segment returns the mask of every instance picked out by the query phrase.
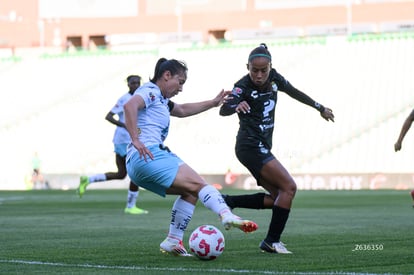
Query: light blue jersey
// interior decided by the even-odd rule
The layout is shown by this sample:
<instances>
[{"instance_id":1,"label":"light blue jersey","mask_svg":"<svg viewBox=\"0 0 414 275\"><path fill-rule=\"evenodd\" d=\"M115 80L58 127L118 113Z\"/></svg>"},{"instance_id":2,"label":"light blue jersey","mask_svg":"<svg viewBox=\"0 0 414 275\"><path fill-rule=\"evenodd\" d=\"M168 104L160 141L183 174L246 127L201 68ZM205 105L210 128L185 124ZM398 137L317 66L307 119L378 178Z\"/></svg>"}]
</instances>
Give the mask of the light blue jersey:
<instances>
[{"instance_id":1,"label":"light blue jersey","mask_svg":"<svg viewBox=\"0 0 414 275\"><path fill-rule=\"evenodd\" d=\"M125 124L124 108L123 108L126 103L132 96L129 92L128 92L118 99L117 103L115 105L110 111L113 113L118 115L119 121ZM127 144L131 142L130 136L126 128L117 126L112 140L115 146L118 144Z\"/></svg>"},{"instance_id":2,"label":"light blue jersey","mask_svg":"<svg viewBox=\"0 0 414 275\"><path fill-rule=\"evenodd\" d=\"M158 86L153 83L148 82L136 90L134 94L141 96L145 104L145 108L138 111L137 127L140 129L139 139L146 147L157 144L157 145L162 144L168 135L170 123L170 111L168 105L169 99L163 97Z\"/></svg>"}]
</instances>

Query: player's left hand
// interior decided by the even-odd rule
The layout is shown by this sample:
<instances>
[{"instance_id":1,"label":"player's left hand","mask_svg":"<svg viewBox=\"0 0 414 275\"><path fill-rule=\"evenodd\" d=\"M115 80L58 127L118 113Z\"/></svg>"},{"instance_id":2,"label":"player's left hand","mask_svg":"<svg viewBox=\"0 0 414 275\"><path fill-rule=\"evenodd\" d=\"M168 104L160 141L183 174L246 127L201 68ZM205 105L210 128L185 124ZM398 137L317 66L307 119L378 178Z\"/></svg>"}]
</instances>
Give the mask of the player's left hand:
<instances>
[{"instance_id":1,"label":"player's left hand","mask_svg":"<svg viewBox=\"0 0 414 275\"><path fill-rule=\"evenodd\" d=\"M326 121L330 121L329 120L333 122L334 122L334 115L332 109L328 108L325 107L325 109L322 113L321 111L321 115Z\"/></svg>"}]
</instances>

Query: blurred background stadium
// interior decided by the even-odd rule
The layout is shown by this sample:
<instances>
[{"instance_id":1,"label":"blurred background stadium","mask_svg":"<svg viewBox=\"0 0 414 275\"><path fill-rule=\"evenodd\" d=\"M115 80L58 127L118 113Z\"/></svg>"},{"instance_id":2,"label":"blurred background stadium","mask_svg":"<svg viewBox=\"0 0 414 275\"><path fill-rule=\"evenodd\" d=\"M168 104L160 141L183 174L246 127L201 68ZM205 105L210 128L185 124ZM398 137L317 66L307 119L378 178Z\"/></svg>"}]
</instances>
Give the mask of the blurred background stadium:
<instances>
[{"instance_id":1,"label":"blurred background stadium","mask_svg":"<svg viewBox=\"0 0 414 275\"><path fill-rule=\"evenodd\" d=\"M273 151L295 177L301 189L369 189L385 188L408 189L414 187L414 130L408 133L401 152L395 153L393 147L405 119L414 107L414 1L379 0L91 0L1 0L0 5L0 99L2 103L0 125L0 189L26 189L33 155L37 151L42 161L42 168L52 188L72 189L77 187L79 175L115 170L111 139L115 128L103 118L120 96L127 91L126 76L139 73L146 82L151 77L156 61L161 57L182 59L189 64L189 77L183 92L172 100L182 102L210 99L222 89L231 89L234 82L247 72L245 65L249 52L261 42L266 42L273 56L273 66L295 86L334 111L336 118L335 124L325 122L314 110L280 93L277 109ZM172 118L171 133L165 143L194 168L211 181L226 186L224 174L229 170L240 175L232 185L252 189L248 172L236 159L233 148L238 124L237 117L219 117L217 108L194 117L181 119ZM97 185L90 188L127 188L127 183L122 181Z\"/></svg>"}]
</instances>

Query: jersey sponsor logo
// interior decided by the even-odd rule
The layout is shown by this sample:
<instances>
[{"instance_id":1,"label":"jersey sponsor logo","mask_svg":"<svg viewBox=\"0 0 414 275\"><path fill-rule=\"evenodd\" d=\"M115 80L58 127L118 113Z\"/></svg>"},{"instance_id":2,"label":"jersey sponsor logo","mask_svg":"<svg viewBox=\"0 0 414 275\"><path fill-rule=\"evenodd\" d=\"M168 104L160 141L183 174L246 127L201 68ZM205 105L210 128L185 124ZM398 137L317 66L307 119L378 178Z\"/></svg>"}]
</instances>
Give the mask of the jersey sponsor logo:
<instances>
[{"instance_id":1,"label":"jersey sponsor logo","mask_svg":"<svg viewBox=\"0 0 414 275\"><path fill-rule=\"evenodd\" d=\"M271 99L264 102L264 107L263 116L264 118L269 117L269 113L273 110L274 110L276 104L274 100Z\"/></svg>"},{"instance_id":2,"label":"jersey sponsor logo","mask_svg":"<svg viewBox=\"0 0 414 275\"><path fill-rule=\"evenodd\" d=\"M251 97L255 99L258 98L258 91L255 90L251 92Z\"/></svg>"},{"instance_id":3,"label":"jersey sponsor logo","mask_svg":"<svg viewBox=\"0 0 414 275\"><path fill-rule=\"evenodd\" d=\"M269 129L274 128L274 125L272 124L264 125L266 124L262 124L258 126L260 127L260 128L262 132L263 132Z\"/></svg>"},{"instance_id":4,"label":"jersey sponsor logo","mask_svg":"<svg viewBox=\"0 0 414 275\"><path fill-rule=\"evenodd\" d=\"M151 101L154 101L155 99L155 95L151 92L150 91L149 96Z\"/></svg>"}]
</instances>

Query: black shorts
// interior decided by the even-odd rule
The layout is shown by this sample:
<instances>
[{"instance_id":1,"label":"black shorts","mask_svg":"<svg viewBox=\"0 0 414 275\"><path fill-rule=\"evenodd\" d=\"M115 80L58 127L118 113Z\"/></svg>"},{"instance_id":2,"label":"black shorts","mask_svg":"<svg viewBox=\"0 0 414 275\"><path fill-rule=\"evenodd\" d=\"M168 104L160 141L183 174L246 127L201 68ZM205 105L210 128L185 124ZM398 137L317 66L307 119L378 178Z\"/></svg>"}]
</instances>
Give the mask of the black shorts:
<instances>
[{"instance_id":1,"label":"black shorts","mask_svg":"<svg viewBox=\"0 0 414 275\"><path fill-rule=\"evenodd\" d=\"M266 147L255 146L252 144L246 145L248 144L236 144L236 155L238 159L250 172L256 180L259 186L260 185L259 181L261 177L260 173L264 165L271 160L275 159L275 157L270 150L265 148Z\"/></svg>"}]
</instances>

